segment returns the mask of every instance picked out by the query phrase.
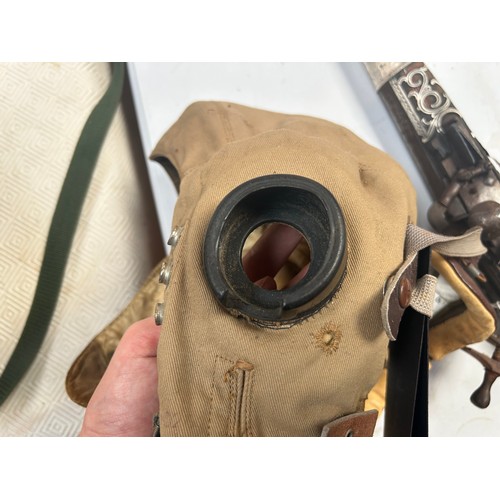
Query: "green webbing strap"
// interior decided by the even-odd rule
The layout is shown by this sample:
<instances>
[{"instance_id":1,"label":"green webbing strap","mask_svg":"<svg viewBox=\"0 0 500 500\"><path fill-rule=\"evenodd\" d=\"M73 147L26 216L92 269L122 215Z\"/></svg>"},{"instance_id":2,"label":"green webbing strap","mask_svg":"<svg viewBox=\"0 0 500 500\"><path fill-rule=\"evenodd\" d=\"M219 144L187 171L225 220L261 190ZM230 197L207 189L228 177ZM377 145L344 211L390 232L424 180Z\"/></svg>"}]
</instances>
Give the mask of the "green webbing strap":
<instances>
[{"instance_id":1,"label":"green webbing strap","mask_svg":"<svg viewBox=\"0 0 500 500\"><path fill-rule=\"evenodd\" d=\"M40 273L32 305L23 331L17 345L0 377L0 406L5 401L32 364L47 332L56 305L73 239L81 210L104 139L121 98L125 73L125 63L113 63L113 73L109 87L90 115L84 126L68 169L55 210L49 231Z\"/></svg>"}]
</instances>

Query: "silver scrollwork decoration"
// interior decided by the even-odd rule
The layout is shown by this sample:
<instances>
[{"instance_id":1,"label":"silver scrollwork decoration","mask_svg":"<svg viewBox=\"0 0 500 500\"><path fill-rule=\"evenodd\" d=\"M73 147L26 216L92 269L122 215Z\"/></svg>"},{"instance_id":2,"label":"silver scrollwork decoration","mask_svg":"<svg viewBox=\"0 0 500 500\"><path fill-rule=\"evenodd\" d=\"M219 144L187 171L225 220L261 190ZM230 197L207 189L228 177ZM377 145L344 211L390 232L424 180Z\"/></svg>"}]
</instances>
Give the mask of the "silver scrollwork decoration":
<instances>
[{"instance_id":1,"label":"silver scrollwork decoration","mask_svg":"<svg viewBox=\"0 0 500 500\"><path fill-rule=\"evenodd\" d=\"M433 77L430 81L427 73L428 69L425 65L412 70L407 74L399 78L395 78L390 81L391 87L400 101L415 129L421 138L423 143L427 142L431 139L435 132L442 132L442 120L445 115L452 113L459 115L458 110L453 107L451 101L442 90L437 81ZM406 93L404 83L409 88Z\"/></svg>"}]
</instances>

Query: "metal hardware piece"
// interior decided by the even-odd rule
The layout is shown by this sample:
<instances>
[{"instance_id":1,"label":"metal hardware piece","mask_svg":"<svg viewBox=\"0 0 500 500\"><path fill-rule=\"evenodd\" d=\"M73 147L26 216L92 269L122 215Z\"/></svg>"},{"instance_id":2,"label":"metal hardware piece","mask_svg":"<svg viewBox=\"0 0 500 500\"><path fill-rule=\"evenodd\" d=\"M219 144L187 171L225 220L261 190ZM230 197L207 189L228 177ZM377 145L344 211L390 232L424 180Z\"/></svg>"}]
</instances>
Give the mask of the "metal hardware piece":
<instances>
[{"instance_id":1,"label":"metal hardware piece","mask_svg":"<svg viewBox=\"0 0 500 500\"><path fill-rule=\"evenodd\" d=\"M155 307L154 316L155 324L160 326L163 322L164 310L164 303L157 303Z\"/></svg>"},{"instance_id":2,"label":"metal hardware piece","mask_svg":"<svg viewBox=\"0 0 500 500\"><path fill-rule=\"evenodd\" d=\"M177 244L181 235L183 228L182 226L176 226L173 230L167 242L168 246L175 247Z\"/></svg>"},{"instance_id":3,"label":"metal hardware piece","mask_svg":"<svg viewBox=\"0 0 500 500\"><path fill-rule=\"evenodd\" d=\"M404 309L410 305L412 292L412 286L408 278L403 277L400 284L399 293L399 302L400 306Z\"/></svg>"},{"instance_id":4,"label":"metal hardware piece","mask_svg":"<svg viewBox=\"0 0 500 500\"><path fill-rule=\"evenodd\" d=\"M169 259L165 261L162 264L159 276L159 282L167 286L169 284L171 276L173 266L172 261Z\"/></svg>"}]
</instances>

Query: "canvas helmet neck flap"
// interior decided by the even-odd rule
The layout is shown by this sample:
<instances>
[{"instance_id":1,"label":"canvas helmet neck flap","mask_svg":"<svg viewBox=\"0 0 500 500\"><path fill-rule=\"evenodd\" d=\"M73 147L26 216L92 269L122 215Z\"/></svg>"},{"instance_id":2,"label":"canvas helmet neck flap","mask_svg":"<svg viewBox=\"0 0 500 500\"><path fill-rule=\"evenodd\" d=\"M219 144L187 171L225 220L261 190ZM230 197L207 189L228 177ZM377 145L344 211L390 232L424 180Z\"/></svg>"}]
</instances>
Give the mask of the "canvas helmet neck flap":
<instances>
[{"instance_id":1,"label":"canvas helmet neck flap","mask_svg":"<svg viewBox=\"0 0 500 500\"><path fill-rule=\"evenodd\" d=\"M318 436L327 422L363 410L365 399L384 368L388 341L380 315L384 286L403 261L407 224L416 222L416 194L404 170L386 154L370 146L342 126L310 117L278 114L223 102L199 102L190 106L159 142L151 157L166 166L180 192L174 213L172 247L160 280L166 284L163 303L157 306L156 319L162 326L158 357L161 436ZM293 286L279 290L270 290L257 286L245 271L242 260L249 233L275 221L296 228L304 237L310 260L305 276Z\"/></svg>"}]
</instances>

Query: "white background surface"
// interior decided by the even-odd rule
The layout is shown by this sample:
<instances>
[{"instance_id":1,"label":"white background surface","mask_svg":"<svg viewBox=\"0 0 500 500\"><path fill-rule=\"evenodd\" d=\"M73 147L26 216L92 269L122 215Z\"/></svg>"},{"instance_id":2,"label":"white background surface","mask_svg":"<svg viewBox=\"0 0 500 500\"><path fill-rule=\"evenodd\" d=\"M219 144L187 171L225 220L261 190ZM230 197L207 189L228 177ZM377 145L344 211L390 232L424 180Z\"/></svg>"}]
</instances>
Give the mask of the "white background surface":
<instances>
[{"instance_id":1,"label":"white background surface","mask_svg":"<svg viewBox=\"0 0 500 500\"><path fill-rule=\"evenodd\" d=\"M344 125L368 142L392 155L407 171L419 195L419 225L428 228L426 212L431 199L417 169L385 108L376 93L361 63L134 63L129 65L140 122L142 138L147 154L188 105L196 100L223 100L284 113L312 115ZM491 406L484 410L476 408L469 400L470 395L481 383L484 372L480 364L462 351L458 351L433 364L430 374L429 436L500 436L500 382L493 385ZM469 126L493 157L500 158L500 63L428 63L429 67L463 115ZM170 232L170 222L176 195L172 185L161 167L152 161L148 166L165 242ZM482 342L477 348L490 354L494 347ZM379 424L376 435L381 435L381 428Z\"/></svg>"}]
</instances>

